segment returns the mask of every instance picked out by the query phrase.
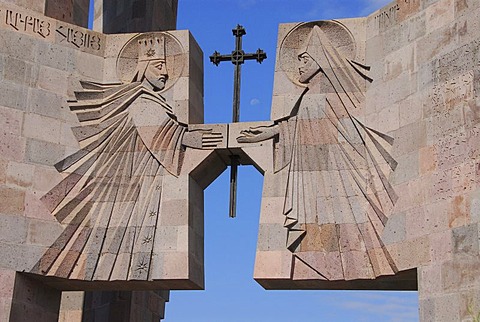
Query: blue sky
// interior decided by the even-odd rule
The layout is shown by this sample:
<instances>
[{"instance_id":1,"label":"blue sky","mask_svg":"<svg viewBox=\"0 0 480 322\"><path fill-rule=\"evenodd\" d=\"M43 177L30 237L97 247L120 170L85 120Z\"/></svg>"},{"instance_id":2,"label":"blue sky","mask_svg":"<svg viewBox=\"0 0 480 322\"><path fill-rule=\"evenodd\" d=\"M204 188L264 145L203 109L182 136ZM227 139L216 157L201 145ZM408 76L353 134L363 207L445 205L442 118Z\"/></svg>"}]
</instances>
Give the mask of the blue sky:
<instances>
[{"instance_id":1,"label":"blue sky","mask_svg":"<svg viewBox=\"0 0 480 322\"><path fill-rule=\"evenodd\" d=\"M228 218L228 190L229 172L225 172L205 190L205 257L206 291L172 291L166 310L165 322L227 322L340 321L418 321L418 301L417 292L300 291L266 291L253 280L253 272L263 177L252 167L240 167L237 218L233 219ZM261 47L269 57L261 64L251 61L242 66L241 121L269 120L278 27L279 23L357 17L366 15L391 2L387 0L179 0L178 29L189 29L203 50L205 65L205 123L226 123L231 121L233 81L233 65L225 62L216 67L208 61L208 57L216 50L222 53L230 53L235 47L231 29L240 23L246 28L247 34L243 40L244 50L250 53Z\"/></svg>"},{"instance_id":2,"label":"blue sky","mask_svg":"<svg viewBox=\"0 0 480 322\"><path fill-rule=\"evenodd\" d=\"M300 291L266 291L252 279L253 272L263 178L253 167L239 167L239 190L237 218L233 219L228 218L228 190L229 172L225 172L205 190L205 257L206 291L172 291L166 310L166 322L234 322L257 321L261 322L306 321L418 321L418 300L416 292ZM268 58L261 65L251 60L242 66L241 121L269 120L278 27L279 23L365 16L387 4L387 0L179 0L178 29L189 29L203 50L205 63L205 123L225 123L231 120L233 81L233 65L225 62L216 67L208 61L208 57L216 50L222 53L230 53L235 47L231 29L240 23L246 28L247 34L243 39L243 48L249 53L261 48L267 52Z\"/></svg>"}]
</instances>

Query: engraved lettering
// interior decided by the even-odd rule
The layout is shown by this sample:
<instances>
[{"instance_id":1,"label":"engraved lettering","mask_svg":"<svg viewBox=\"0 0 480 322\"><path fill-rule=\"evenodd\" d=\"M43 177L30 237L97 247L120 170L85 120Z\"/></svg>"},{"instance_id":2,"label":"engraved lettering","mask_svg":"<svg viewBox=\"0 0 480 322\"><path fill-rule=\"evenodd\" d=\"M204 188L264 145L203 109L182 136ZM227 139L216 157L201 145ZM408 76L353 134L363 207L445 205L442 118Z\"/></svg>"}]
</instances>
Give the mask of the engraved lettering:
<instances>
[{"instance_id":1,"label":"engraved lettering","mask_svg":"<svg viewBox=\"0 0 480 322\"><path fill-rule=\"evenodd\" d=\"M385 29L395 24L397 20L397 13L400 9L399 5L395 4L394 6L390 7L383 11L374 17L375 22L375 26L379 29Z\"/></svg>"},{"instance_id":2,"label":"engraved lettering","mask_svg":"<svg viewBox=\"0 0 480 322\"><path fill-rule=\"evenodd\" d=\"M462 104L468 105L468 102L472 100L474 95L474 71L470 71L462 75L456 77L450 80L434 86L429 96L431 105L426 112L427 112L427 116L432 116L447 112Z\"/></svg>"},{"instance_id":3,"label":"engraved lettering","mask_svg":"<svg viewBox=\"0 0 480 322\"><path fill-rule=\"evenodd\" d=\"M480 41L477 40L456 49L444 55L435 61L435 73L434 77L436 82L443 82L456 77L478 67L480 62L478 58Z\"/></svg>"},{"instance_id":4,"label":"engraved lettering","mask_svg":"<svg viewBox=\"0 0 480 322\"><path fill-rule=\"evenodd\" d=\"M56 32L61 36L60 42L66 42L71 44L77 48L86 48L96 50L101 50L101 38L95 35L91 35L89 32L76 29L62 25L58 25Z\"/></svg>"},{"instance_id":5,"label":"engraved lettering","mask_svg":"<svg viewBox=\"0 0 480 322\"><path fill-rule=\"evenodd\" d=\"M402 0L404 1L399 1L394 5L391 6L382 11L374 17L375 25L376 28L382 30L386 29L394 25L398 20L398 14L400 10L404 9L417 4L419 0ZM406 6L402 4L398 2L403 2Z\"/></svg>"},{"instance_id":6,"label":"engraved lettering","mask_svg":"<svg viewBox=\"0 0 480 322\"><path fill-rule=\"evenodd\" d=\"M50 34L50 23L48 22L32 16L24 15L22 13L11 11L13 10L7 10L5 16L5 23L16 31L32 33L39 35L44 38L48 37Z\"/></svg>"}]
</instances>

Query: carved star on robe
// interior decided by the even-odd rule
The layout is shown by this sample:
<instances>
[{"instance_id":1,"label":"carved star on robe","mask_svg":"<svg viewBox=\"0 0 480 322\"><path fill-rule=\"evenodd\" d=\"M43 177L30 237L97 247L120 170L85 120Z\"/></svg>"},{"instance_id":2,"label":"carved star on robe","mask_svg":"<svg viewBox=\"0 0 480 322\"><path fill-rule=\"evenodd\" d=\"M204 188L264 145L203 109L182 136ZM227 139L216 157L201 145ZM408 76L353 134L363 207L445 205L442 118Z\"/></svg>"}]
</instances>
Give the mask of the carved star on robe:
<instances>
[{"instance_id":1,"label":"carved star on robe","mask_svg":"<svg viewBox=\"0 0 480 322\"><path fill-rule=\"evenodd\" d=\"M143 259L137 266L137 270L139 271L146 270L148 267L147 261L146 263Z\"/></svg>"},{"instance_id":2,"label":"carved star on robe","mask_svg":"<svg viewBox=\"0 0 480 322\"><path fill-rule=\"evenodd\" d=\"M143 238L142 243L143 244L147 244L151 242L152 240L152 236L147 236Z\"/></svg>"}]
</instances>

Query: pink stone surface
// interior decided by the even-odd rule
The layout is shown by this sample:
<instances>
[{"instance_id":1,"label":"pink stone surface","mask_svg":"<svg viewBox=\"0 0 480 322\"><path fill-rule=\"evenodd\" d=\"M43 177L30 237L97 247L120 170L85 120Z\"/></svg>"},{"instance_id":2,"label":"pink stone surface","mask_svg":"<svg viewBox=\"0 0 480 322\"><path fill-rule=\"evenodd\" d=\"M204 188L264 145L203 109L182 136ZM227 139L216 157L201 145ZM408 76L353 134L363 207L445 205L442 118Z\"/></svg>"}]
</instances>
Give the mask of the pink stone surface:
<instances>
[{"instance_id":1,"label":"pink stone surface","mask_svg":"<svg viewBox=\"0 0 480 322\"><path fill-rule=\"evenodd\" d=\"M4 133L0 133L0 158L7 160L11 160L21 162L23 161L25 154L25 150L26 140L20 136L3 132Z\"/></svg>"}]
</instances>

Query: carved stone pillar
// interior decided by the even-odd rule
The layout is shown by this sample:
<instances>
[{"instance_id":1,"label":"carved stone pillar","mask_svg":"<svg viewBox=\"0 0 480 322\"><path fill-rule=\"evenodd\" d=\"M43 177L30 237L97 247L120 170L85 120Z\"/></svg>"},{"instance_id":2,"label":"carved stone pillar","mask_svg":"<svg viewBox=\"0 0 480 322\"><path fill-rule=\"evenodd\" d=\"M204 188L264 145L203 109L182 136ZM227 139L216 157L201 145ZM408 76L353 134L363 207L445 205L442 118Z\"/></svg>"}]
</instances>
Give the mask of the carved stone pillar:
<instances>
[{"instance_id":1,"label":"carved stone pillar","mask_svg":"<svg viewBox=\"0 0 480 322\"><path fill-rule=\"evenodd\" d=\"M53 18L59 20L83 27L88 27L89 7L90 0L45 0L45 15Z\"/></svg>"},{"instance_id":2,"label":"carved stone pillar","mask_svg":"<svg viewBox=\"0 0 480 322\"><path fill-rule=\"evenodd\" d=\"M81 291L69 291L65 292L62 292L60 312L59 313L59 322L82 322L83 311L84 301L85 292Z\"/></svg>"},{"instance_id":3,"label":"carved stone pillar","mask_svg":"<svg viewBox=\"0 0 480 322\"><path fill-rule=\"evenodd\" d=\"M94 27L95 31L101 32L109 34L116 33L142 32L157 31L172 30L176 29L176 21L178 4L178 0L164 0L160 1L148 0L95 0Z\"/></svg>"},{"instance_id":4,"label":"carved stone pillar","mask_svg":"<svg viewBox=\"0 0 480 322\"><path fill-rule=\"evenodd\" d=\"M10 270L0 270L0 320L13 322L18 321L28 321L45 322L56 321L58 318L61 292L55 289L49 287L38 281L20 273Z\"/></svg>"},{"instance_id":5,"label":"carved stone pillar","mask_svg":"<svg viewBox=\"0 0 480 322\"><path fill-rule=\"evenodd\" d=\"M158 321L164 317L165 304L169 298L169 291L136 291L132 292L120 291L114 291L110 292L85 292L83 317L82 321L86 322L90 321L115 322L146 321ZM69 322L72 320L64 320Z\"/></svg>"}]
</instances>

